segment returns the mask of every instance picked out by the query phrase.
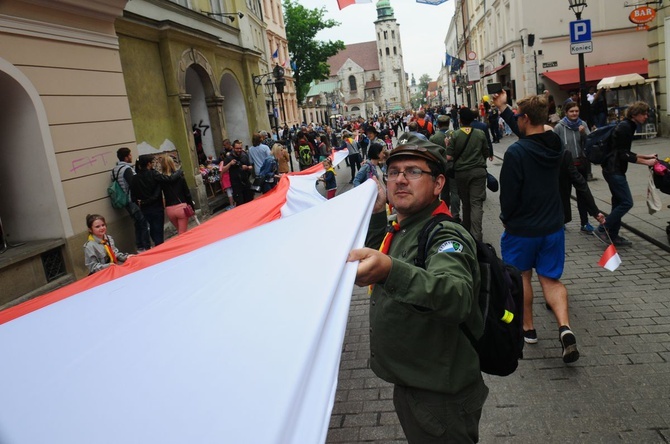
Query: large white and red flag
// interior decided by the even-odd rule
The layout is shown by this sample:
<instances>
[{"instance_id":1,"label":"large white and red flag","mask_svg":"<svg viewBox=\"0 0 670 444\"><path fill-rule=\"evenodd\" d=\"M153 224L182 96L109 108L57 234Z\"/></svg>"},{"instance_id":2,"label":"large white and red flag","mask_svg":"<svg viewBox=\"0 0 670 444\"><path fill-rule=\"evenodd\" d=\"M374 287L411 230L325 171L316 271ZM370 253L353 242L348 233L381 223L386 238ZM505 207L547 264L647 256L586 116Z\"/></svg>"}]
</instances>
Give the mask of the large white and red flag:
<instances>
[{"instance_id":1,"label":"large white and red flag","mask_svg":"<svg viewBox=\"0 0 670 444\"><path fill-rule=\"evenodd\" d=\"M356 4L372 3L372 0L337 0L338 6L340 10L348 6Z\"/></svg>"},{"instance_id":2,"label":"large white and red flag","mask_svg":"<svg viewBox=\"0 0 670 444\"><path fill-rule=\"evenodd\" d=\"M621 265L621 260L616 249L614 245L609 245L602 256L598 263L602 267L610 271L614 271Z\"/></svg>"},{"instance_id":3,"label":"large white and red flag","mask_svg":"<svg viewBox=\"0 0 670 444\"><path fill-rule=\"evenodd\" d=\"M131 258L122 266L109 268L63 288L0 313L0 442L4 444L25 443L80 444L88 443L300 443L325 441L335 394L339 362L357 264L345 263L349 251L363 244L376 189L372 181L326 202L315 189L315 178L323 172L320 165L305 172L283 177L276 189L257 200L220 215L150 251ZM344 159L346 152L336 153L336 161Z\"/></svg>"}]
</instances>

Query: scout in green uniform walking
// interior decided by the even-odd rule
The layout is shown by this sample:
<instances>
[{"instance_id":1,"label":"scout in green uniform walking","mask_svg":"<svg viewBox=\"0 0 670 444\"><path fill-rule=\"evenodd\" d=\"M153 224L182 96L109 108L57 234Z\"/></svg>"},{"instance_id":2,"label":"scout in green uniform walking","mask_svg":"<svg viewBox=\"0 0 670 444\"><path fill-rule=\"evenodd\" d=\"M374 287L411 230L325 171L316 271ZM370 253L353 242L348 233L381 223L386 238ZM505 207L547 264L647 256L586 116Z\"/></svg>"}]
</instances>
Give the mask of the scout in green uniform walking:
<instances>
[{"instance_id":1,"label":"scout in green uniform walking","mask_svg":"<svg viewBox=\"0 0 670 444\"><path fill-rule=\"evenodd\" d=\"M419 233L434 214L449 213L446 205L438 199L445 183L446 149L410 134L403 134L387 160L387 193L379 184L365 248L351 251L348 261L359 261L356 284L361 286L372 285L370 312L371 369L381 378L394 384L394 403L399 419L409 443L477 442L479 421L488 390L481 376L478 355L460 327L464 323L477 338L483 332L483 320L475 299L481 283L474 241L463 227L453 222L442 222L430 235L425 269L414 265ZM397 220L388 227L385 206L387 198L397 213Z\"/></svg>"}]
</instances>

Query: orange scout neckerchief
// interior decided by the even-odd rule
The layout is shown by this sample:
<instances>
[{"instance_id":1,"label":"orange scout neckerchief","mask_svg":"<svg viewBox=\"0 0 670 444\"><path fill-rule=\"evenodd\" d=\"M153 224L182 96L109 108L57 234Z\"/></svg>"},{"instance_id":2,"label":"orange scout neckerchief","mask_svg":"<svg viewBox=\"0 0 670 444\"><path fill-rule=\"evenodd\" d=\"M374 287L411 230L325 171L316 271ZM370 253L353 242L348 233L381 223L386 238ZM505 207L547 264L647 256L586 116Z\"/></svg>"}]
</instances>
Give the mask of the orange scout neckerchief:
<instances>
[{"instance_id":1,"label":"orange scout neckerchief","mask_svg":"<svg viewBox=\"0 0 670 444\"><path fill-rule=\"evenodd\" d=\"M89 234L88 239L90 241L97 242L103 245L107 254L110 259L112 263L116 264L117 263L117 259L106 236L105 237L104 239L101 239L96 236Z\"/></svg>"}]
</instances>

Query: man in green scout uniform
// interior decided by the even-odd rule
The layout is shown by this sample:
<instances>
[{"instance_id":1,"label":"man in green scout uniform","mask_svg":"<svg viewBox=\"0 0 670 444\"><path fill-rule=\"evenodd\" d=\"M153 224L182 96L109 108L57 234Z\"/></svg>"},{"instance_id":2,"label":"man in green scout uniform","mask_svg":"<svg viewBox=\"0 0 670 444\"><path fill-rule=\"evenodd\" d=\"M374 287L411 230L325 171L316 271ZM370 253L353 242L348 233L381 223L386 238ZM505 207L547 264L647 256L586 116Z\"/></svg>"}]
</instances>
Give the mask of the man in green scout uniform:
<instances>
[{"instance_id":1,"label":"man in green scout uniform","mask_svg":"<svg viewBox=\"0 0 670 444\"><path fill-rule=\"evenodd\" d=\"M349 262L359 261L356 284L361 286L372 285L370 300L370 321L371 369L381 378L394 384L394 403L399 419L409 443L478 442L478 422L488 391L481 376L478 355L460 327L464 323L477 339L483 331L483 319L475 299L481 283L474 241L463 227L453 222L443 222L436 227L429 237L425 269L414 265L419 233L433 215L449 211L439 197L445 182L446 152L444 148L409 134L403 134L387 160L387 194L378 184L378 196L373 210L365 248L354 250L349 255ZM388 227L385 207L387 197L398 218Z\"/></svg>"}]
</instances>

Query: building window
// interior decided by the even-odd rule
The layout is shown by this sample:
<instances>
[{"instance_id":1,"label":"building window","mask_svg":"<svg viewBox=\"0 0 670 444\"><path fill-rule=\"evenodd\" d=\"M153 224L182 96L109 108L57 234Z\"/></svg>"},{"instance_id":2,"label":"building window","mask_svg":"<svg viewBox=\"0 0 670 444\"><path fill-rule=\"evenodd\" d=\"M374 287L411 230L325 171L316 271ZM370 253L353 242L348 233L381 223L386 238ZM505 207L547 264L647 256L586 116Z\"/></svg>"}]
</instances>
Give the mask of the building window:
<instances>
[{"instance_id":1,"label":"building window","mask_svg":"<svg viewBox=\"0 0 670 444\"><path fill-rule=\"evenodd\" d=\"M221 4L220 2L215 0L211 0L210 2L211 12L214 13L220 13L224 11L221 8Z\"/></svg>"},{"instance_id":2,"label":"building window","mask_svg":"<svg viewBox=\"0 0 670 444\"><path fill-rule=\"evenodd\" d=\"M172 0L172 2L180 5L190 9L191 7L190 1L188 0Z\"/></svg>"},{"instance_id":3,"label":"building window","mask_svg":"<svg viewBox=\"0 0 670 444\"><path fill-rule=\"evenodd\" d=\"M384 36L384 39L387 40L388 38L388 32L386 31L383 32Z\"/></svg>"},{"instance_id":4,"label":"building window","mask_svg":"<svg viewBox=\"0 0 670 444\"><path fill-rule=\"evenodd\" d=\"M379 57L382 57L382 51L383 50L379 49Z\"/></svg>"},{"instance_id":5,"label":"building window","mask_svg":"<svg viewBox=\"0 0 670 444\"><path fill-rule=\"evenodd\" d=\"M392 39L395 39L395 31L393 30L391 31Z\"/></svg>"},{"instance_id":6,"label":"building window","mask_svg":"<svg viewBox=\"0 0 670 444\"><path fill-rule=\"evenodd\" d=\"M397 88L397 82L394 82L394 87Z\"/></svg>"},{"instance_id":7,"label":"building window","mask_svg":"<svg viewBox=\"0 0 670 444\"><path fill-rule=\"evenodd\" d=\"M349 81L350 91L355 92L353 91L357 91L357 84L355 76L351 75L350 77L349 75Z\"/></svg>"},{"instance_id":8,"label":"building window","mask_svg":"<svg viewBox=\"0 0 670 444\"><path fill-rule=\"evenodd\" d=\"M377 34L378 41L379 40L381 40L379 31Z\"/></svg>"},{"instance_id":9,"label":"building window","mask_svg":"<svg viewBox=\"0 0 670 444\"><path fill-rule=\"evenodd\" d=\"M390 54L390 49L387 47L385 50L387 56L391 55Z\"/></svg>"},{"instance_id":10,"label":"building window","mask_svg":"<svg viewBox=\"0 0 670 444\"><path fill-rule=\"evenodd\" d=\"M397 49L394 45L393 50L394 55L397 55Z\"/></svg>"}]
</instances>

